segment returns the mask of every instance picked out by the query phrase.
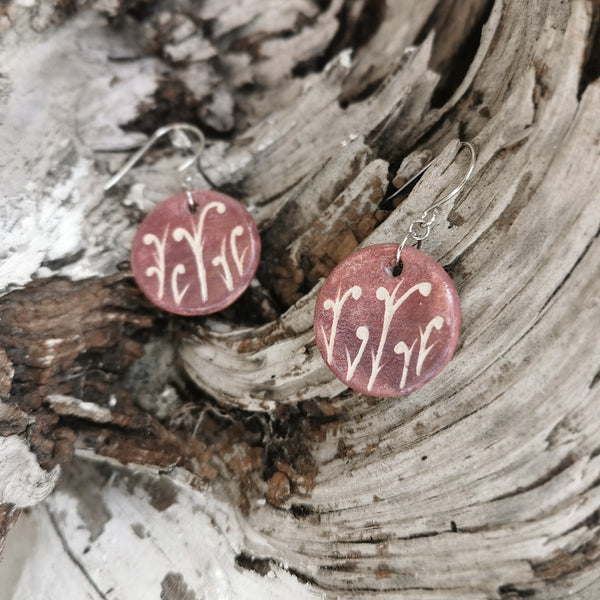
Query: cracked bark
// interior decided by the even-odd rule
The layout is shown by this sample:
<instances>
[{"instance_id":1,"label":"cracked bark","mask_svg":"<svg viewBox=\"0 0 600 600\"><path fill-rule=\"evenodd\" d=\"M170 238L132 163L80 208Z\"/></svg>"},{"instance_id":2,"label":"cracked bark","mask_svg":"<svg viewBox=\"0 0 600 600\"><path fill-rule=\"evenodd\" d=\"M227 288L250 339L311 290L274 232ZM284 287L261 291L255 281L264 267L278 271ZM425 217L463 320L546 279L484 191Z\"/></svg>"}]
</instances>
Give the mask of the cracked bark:
<instances>
[{"instance_id":1,"label":"cracked bark","mask_svg":"<svg viewBox=\"0 0 600 600\"><path fill-rule=\"evenodd\" d=\"M583 0L435 2L362 0L217 2L96 0L91 2L4 3L0 9L3 195L0 285L0 549L7 544L0 580L13 599L33 598L59 589L62 598L343 597L461 598L598 598L599 583L599 431L595 408L599 392L600 204L595 200L600 179L598 4ZM323 277L357 246L400 239L411 219L460 179L466 163L456 138L474 141L480 158L466 192L445 208L423 249L447 268L456 283L464 311L459 352L441 376L406 399L376 400L350 392L334 379L320 359L311 329L315 297ZM161 124L185 119L201 125L209 140L196 186L214 185L250 207L261 231L264 252L256 281L235 306L210 319L181 319L157 311L142 298L129 275L128 249L137 225L151 206L177 191L178 153L158 147L114 193L102 195L102 185L130 150ZM387 191L411 177L432 156L438 157L421 181L395 204L381 202Z\"/></svg>"}]
</instances>

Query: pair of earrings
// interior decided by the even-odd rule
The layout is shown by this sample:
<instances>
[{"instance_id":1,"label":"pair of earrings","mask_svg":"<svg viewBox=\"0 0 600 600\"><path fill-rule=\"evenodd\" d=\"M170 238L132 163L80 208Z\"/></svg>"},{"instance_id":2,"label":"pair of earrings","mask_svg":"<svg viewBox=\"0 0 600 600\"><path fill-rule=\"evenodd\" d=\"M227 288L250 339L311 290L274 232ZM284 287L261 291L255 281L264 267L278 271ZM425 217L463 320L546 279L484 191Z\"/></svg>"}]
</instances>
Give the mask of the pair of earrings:
<instances>
[{"instance_id":1,"label":"pair of earrings","mask_svg":"<svg viewBox=\"0 0 600 600\"><path fill-rule=\"evenodd\" d=\"M472 143L461 142L471 153L469 169L458 186L431 206L411 225L401 243L378 244L357 250L333 269L319 293L315 308L314 323L316 341L324 360L336 377L356 391L374 396L389 397L407 394L419 388L442 371L453 355L459 338L461 319L459 298L452 280L439 264L422 251L407 244L411 240L419 243L429 236L440 206L458 196L475 168L476 153ZM183 179L184 191L163 201L145 217L134 239L131 262L135 280L148 299L165 311L187 316L212 314L232 304L250 284L258 266L261 245L257 227L249 212L233 198L219 192L190 190L190 177ZM178 168L181 173L196 163L206 144L202 132L192 125L181 123L160 128L139 151L133 155L105 186L106 191L116 184L160 137L174 131L183 131L197 136L200 145L193 156ZM430 163L388 199L392 199L430 167Z\"/></svg>"}]
</instances>

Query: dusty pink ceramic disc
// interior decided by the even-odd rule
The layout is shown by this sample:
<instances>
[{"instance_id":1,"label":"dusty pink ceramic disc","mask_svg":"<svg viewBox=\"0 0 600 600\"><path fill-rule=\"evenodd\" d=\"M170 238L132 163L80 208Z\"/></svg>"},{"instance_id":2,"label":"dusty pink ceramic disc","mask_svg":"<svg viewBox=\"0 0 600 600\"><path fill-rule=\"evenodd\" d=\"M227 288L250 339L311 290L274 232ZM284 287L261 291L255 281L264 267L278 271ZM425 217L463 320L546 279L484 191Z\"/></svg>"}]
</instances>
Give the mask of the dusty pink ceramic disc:
<instances>
[{"instance_id":1,"label":"dusty pink ceramic disc","mask_svg":"<svg viewBox=\"0 0 600 600\"><path fill-rule=\"evenodd\" d=\"M406 246L402 253L403 270L400 276L393 277L391 270L398 244L377 244L354 252L331 272L319 294L315 310L315 332L317 344L326 363L336 376L354 390L373 396L390 397L407 394L419 388L439 373L452 357L458 341L461 319L459 300L454 284L442 267L422 251Z\"/></svg>"},{"instance_id":2,"label":"dusty pink ceramic disc","mask_svg":"<svg viewBox=\"0 0 600 600\"><path fill-rule=\"evenodd\" d=\"M233 198L215 191L193 191L192 195L198 210L190 211L185 192L174 196L157 205L144 219L136 235L132 250L132 270L137 283L146 296L155 304L165 310L182 315L203 315L216 312L232 304L248 286L256 271L260 255L260 239L256 225L248 211Z\"/></svg>"}]
</instances>

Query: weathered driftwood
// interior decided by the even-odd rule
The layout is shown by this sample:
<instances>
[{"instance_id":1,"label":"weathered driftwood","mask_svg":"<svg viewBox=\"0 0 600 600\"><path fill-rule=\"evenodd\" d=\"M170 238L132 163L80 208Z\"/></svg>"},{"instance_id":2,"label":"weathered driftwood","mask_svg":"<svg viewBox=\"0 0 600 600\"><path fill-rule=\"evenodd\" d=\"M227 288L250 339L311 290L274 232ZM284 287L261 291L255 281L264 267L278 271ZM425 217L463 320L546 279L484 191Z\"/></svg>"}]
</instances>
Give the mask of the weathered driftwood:
<instances>
[{"instance_id":1,"label":"weathered driftwood","mask_svg":"<svg viewBox=\"0 0 600 600\"><path fill-rule=\"evenodd\" d=\"M600 467L597 405L600 376L600 202L599 4L588 0L487 1L345 0L159 2L99 0L90 3L17 1L0 6L2 129L0 152L3 177L0 328L0 546L22 509L47 499L21 516L8 538L0 582L14 599L57 595L62 598L374 598L597 598L600 591ZM312 335L312 310L321 279L358 245L400 240L410 220L459 180L467 162L457 139L473 140L480 157L469 187L442 215L423 249L451 272L463 304L463 328L458 352L441 377L403 399L376 400L347 391L323 365ZM128 248L141 215L157 202L180 189L174 171L179 155L158 148L115 193L102 195L102 185L131 149L157 127L173 120L198 122L210 137L197 186L214 185L238 198L252 211L262 232L264 251L256 282L235 306L210 319L173 318L153 308L141 296L128 273ZM437 160L409 195L395 205L382 201L389 187L410 178L433 155Z\"/></svg>"}]
</instances>

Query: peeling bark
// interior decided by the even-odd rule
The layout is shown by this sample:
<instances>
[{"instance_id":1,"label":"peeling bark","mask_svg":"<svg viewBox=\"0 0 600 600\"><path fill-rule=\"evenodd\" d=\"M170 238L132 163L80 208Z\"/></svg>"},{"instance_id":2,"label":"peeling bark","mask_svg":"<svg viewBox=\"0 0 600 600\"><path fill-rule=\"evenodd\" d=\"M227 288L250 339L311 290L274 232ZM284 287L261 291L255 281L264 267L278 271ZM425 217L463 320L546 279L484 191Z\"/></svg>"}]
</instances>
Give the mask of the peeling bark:
<instances>
[{"instance_id":1,"label":"peeling bark","mask_svg":"<svg viewBox=\"0 0 600 600\"><path fill-rule=\"evenodd\" d=\"M598 597L600 586L598 421L600 290L600 165L599 6L590 0L483 1L309 0L273 1L104 0L73 2L7 2L0 7L3 198L0 291L0 546L14 570L0 572L14 600L61 589L61 597L186 599L206 597L480 599ZM459 181L468 162L456 139L468 139L478 147L478 164L465 192L443 209L423 249L447 269L456 283L464 312L458 353L440 377L406 398L379 400L348 391L326 368L313 341L312 314L321 282L336 264L360 246L401 240L411 220ZM209 139L195 186L219 188L248 206L260 228L264 252L256 279L238 303L214 317L185 319L163 313L143 299L129 273L128 253L136 227L151 206L180 190L176 172L180 153L157 146L117 189L103 196L102 184L156 127L182 119L200 125ZM389 203L385 198L432 158L436 160L410 192ZM52 553L60 570L52 576L43 564Z\"/></svg>"}]
</instances>

